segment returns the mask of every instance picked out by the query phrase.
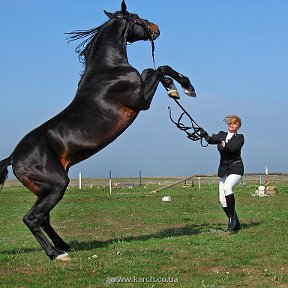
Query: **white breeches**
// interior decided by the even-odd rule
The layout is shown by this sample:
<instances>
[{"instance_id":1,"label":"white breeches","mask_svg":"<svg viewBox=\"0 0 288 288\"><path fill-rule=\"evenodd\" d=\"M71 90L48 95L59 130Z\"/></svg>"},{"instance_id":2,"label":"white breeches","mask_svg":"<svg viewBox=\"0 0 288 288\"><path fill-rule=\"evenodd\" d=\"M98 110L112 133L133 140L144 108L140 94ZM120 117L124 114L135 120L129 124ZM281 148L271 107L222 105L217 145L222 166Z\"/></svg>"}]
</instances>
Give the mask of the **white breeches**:
<instances>
[{"instance_id":1,"label":"white breeches","mask_svg":"<svg viewBox=\"0 0 288 288\"><path fill-rule=\"evenodd\" d=\"M225 176L221 178L220 177L219 188L219 199L222 206L223 207L227 207L226 199L225 196L232 194L233 194L233 192L232 190L237 183L238 183L241 178L241 175L233 174L228 175L230 176Z\"/></svg>"}]
</instances>

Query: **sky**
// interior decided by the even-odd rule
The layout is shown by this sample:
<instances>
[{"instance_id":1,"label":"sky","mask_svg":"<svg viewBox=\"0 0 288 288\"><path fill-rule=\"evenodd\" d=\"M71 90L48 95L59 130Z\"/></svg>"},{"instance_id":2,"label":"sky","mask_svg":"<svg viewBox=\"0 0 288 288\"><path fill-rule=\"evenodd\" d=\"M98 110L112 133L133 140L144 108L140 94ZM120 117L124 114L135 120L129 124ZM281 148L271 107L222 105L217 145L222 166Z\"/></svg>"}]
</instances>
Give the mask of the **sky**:
<instances>
[{"instance_id":1,"label":"sky","mask_svg":"<svg viewBox=\"0 0 288 288\"><path fill-rule=\"evenodd\" d=\"M126 1L128 11L157 24L162 34L155 42L155 66L168 65L190 78L197 94L195 99L184 94L181 87L177 85L181 97L180 102L200 126L211 134L227 128L223 120L226 115L235 114L242 118L242 128L238 131L246 136L242 154L246 173L263 173L267 165L269 172L288 172L288 163L286 145L288 141L287 125L288 89L288 39L287 35L288 19L288 0L244 0L240 1L222 0L180 0L176 1L158 0ZM7 158L24 135L61 111L73 100L83 67L74 51L77 43L67 43L65 32L96 27L108 20L103 10L114 12L120 9L121 0L90 0L80 1L72 0L50 1L28 0L0 0L1 6L0 13L1 35L0 55L1 59L0 82L1 88L0 101L0 159ZM201 147L200 143L191 141L169 121L168 106L176 117L180 112L173 100L168 97L164 88L159 85L149 110L141 112L133 124L111 144L92 157L70 168L69 176L75 179L80 171L83 177L108 177L111 170L113 177L138 177L140 170L142 177L161 176L188 176L196 174L216 174L220 156L215 146ZM150 42L141 41L128 46L128 60L139 72L153 65ZM10 170L9 178L14 178Z\"/></svg>"}]
</instances>

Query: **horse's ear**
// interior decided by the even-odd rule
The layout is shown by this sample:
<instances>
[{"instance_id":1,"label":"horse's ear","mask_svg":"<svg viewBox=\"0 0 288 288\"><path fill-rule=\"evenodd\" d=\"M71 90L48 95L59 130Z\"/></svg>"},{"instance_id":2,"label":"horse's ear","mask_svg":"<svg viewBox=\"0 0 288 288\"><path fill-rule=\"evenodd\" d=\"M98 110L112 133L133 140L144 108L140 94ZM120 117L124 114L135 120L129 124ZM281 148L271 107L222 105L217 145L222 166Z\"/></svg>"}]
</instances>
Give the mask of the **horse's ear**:
<instances>
[{"instance_id":1,"label":"horse's ear","mask_svg":"<svg viewBox=\"0 0 288 288\"><path fill-rule=\"evenodd\" d=\"M104 9L104 12L110 19L113 18L114 14L106 11Z\"/></svg>"},{"instance_id":2,"label":"horse's ear","mask_svg":"<svg viewBox=\"0 0 288 288\"><path fill-rule=\"evenodd\" d=\"M124 0L122 0L121 6L121 10L123 14L126 14L127 12L127 7Z\"/></svg>"}]
</instances>

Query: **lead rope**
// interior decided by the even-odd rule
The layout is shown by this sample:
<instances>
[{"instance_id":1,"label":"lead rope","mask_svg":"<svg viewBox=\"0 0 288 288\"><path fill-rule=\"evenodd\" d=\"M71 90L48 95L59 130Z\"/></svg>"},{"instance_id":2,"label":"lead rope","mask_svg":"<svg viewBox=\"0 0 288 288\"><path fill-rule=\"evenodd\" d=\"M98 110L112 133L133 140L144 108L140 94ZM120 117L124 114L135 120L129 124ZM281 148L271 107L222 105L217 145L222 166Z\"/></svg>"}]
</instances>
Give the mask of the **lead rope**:
<instances>
[{"instance_id":1,"label":"lead rope","mask_svg":"<svg viewBox=\"0 0 288 288\"><path fill-rule=\"evenodd\" d=\"M170 120L174 123L179 130L183 131L187 134L187 138L193 141L197 141L200 140L200 143L202 147L207 147L209 143L205 144L204 145L203 141L205 138L205 130L198 125L195 121L190 115L178 101L177 99L173 98L176 103L180 108L183 111L179 117L177 123L172 117L171 107L168 107ZM187 126L182 123L181 121L184 115L186 115L189 119L191 123L191 126ZM191 130L195 132L190 133L192 132L188 131Z\"/></svg>"},{"instance_id":2,"label":"lead rope","mask_svg":"<svg viewBox=\"0 0 288 288\"><path fill-rule=\"evenodd\" d=\"M176 98L173 98L176 103L180 108L183 111L179 118L177 122L173 120L172 115L171 109L172 108L168 107L170 120L176 125L176 127L187 134L187 138L193 141L197 141L200 140L200 143L202 147L208 147L208 142L207 144L203 144L204 134L205 136L205 130L198 125L195 121L190 115L178 101ZM154 42L155 41L151 40L152 54L152 56L154 68L156 70L155 60L155 56L154 51L155 53L155 47ZM185 114L189 119L191 123L191 126L186 126L182 123L180 122L182 118ZM192 133L187 130L190 130L193 129L194 133Z\"/></svg>"},{"instance_id":3,"label":"lead rope","mask_svg":"<svg viewBox=\"0 0 288 288\"><path fill-rule=\"evenodd\" d=\"M155 50L155 45L153 40L151 40L152 54L153 63L154 67L154 70L156 70L155 59L155 52L154 54Z\"/></svg>"}]
</instances>

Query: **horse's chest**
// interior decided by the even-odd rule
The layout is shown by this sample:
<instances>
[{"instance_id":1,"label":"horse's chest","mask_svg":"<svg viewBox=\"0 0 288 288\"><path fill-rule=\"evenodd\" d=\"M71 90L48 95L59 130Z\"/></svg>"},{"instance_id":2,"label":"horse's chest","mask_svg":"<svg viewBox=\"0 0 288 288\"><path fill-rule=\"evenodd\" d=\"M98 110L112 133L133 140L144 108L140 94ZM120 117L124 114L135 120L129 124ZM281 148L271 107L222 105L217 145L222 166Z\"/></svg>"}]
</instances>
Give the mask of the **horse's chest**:
<instances>
[{"instance_id":1,"label":"horse's chest","mask_svg":"<svg viewBox=\"0 0 288 288\"><path fill-rule=\"evenodd\" d=\"M134 121L138 114L138 112L128 107L121 107L119 110L118 117L118 121L116 121L115 126L116 130L120 132L121 133L120 131L123 131Z\"/></svg>"}]
</instances>

